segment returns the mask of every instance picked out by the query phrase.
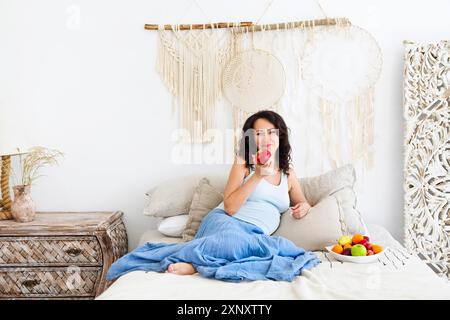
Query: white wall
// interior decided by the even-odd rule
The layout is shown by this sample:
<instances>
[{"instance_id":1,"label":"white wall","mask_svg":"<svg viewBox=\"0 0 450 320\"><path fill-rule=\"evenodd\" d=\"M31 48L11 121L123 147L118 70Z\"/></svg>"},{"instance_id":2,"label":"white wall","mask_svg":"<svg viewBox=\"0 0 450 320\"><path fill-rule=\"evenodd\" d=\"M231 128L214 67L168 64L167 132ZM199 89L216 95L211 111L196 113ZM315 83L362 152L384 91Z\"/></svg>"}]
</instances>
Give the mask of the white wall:
<instances>
[{"instance_id":1,"label":"white wall","mask_svg":"<svg viewBox=\"0 0 450 320\"><path fill-rule=\"evenodd\" d=\"M37 181L32 193L39 210L123 210L131 247L135 246L141 233L155 224L155 220L141 215L145 200L144 191L167 178L194 172L224 169L229 165L174 165L170 160L173 145L170 135L176 126L171 116L171 98L155 71L156 32L144 31L144 23L207 22L208 18L194 5L186 12L189 1L64 0L0 0L0 106L7 107L7 114L0 115L17 117L17 124L33 132L34 143L62 150L67 155L58 167L45 168L42 172L48 176ZM450 2L445 0L404 0L400 1L322 0L323 6L329 16L347 16L353 23L368 29L377 39L385 56L383 70L376 92L375 139L376 167L365 176L364 187L359 190L359 207L368 222L383 225L399 239L403 238L403 158L402 77L403 39L428 41L449 38L450 23L448 17ZM212 21L254 21L258 19L269 1L198 1ZM321 17L315 1L276 0L261 22L289 21Z\"/></svg>"}]
</instances>

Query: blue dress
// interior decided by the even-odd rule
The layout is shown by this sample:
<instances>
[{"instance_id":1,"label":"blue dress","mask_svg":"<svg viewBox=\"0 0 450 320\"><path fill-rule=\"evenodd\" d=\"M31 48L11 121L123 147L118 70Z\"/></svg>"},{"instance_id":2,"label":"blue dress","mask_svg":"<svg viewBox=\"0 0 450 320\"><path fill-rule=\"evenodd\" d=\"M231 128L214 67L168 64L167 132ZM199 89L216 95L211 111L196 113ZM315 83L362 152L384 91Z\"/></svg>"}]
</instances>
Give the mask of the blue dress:
<instances>
[{"instance_id":1,"label":"blue dress","mask_svg":"<svg viewBox=\"0 0 450 320\"><path fill-rule=\"evenodd\" d=\"M213 278L232 282L258 280L276 280L291 281L304 270L312 268L321 262L314 253L298 247L291 241L283 237L270 235L274 230L272 221L278 221L282 212L286 211L289 205L289 196L287 192L287 177L283 173L280 185L273 185L264 179L260 182L246 202L235 215L231 216L224 211L222 203L207 214L203 220L193 240L182 243L147 243L137 248L113 263L107 274L107 279L112 280L126 273L137 270L165 272L170 264L178 262L190 262L201 276ZM259 208L261 215L269 217L269 223L264 223L257 224L261 221L255 214ZM265 204L255 204L255 202L264 200Z\"/></svg>"}]
</instances>

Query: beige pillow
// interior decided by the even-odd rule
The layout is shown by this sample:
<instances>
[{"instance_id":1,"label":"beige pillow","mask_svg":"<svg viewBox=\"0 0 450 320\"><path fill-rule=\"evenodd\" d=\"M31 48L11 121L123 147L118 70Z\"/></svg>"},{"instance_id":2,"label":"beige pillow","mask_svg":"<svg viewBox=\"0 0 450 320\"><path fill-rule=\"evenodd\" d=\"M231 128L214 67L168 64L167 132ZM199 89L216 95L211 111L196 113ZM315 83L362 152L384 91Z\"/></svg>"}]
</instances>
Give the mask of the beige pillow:
<instances>
[{"instance_id":1,"label":"beige pillow","mask_svg":"<svg viewBox=\"0 0 450 320\"><path fill-rule=\"evenodd\" d=\"M203 218L213 209L219 205L223 200L223 194L218 191L212 186L207 178L202 178L199 183L195 190L189 212L188 220L186 224L186 227L182 234L183 241L189 241L194 238L201 223Z\"/></svg>"},{"instance_id":2,"label":"beige pillow","mask_svg":"<svg viewBox=\"0 0 450 320\"><path fill-rule=\"evenodd\" d=\"M280 224L278 228L271 236L281 236L290 240L296 245L306 250L323 250L326 246L334 244L344 232L341 227L340 213L337 199L333 196L327 196L321 200L312 207L306 216L301 219L297 219L292 217L289 210L282 214Z\"/></svg>"},{"instance_id":3,"label":"beige pillow","mask_svg":"<svg viewBox=\"0 0 450 320\"><path fill-rule=\"evenodd\" d=\"M300 184L307 200L313 206L322 199L344 188L349 187L353 188L356 178L353 166L348 164L333 170L330 170L323 174L316 176L299 178Z\"/></svg>"},{"instance_id":4,"label":"beige pillow","mask_svg":"<svg viewBox=\"0 0 450 320\"><path fill-rule=\"evenodd\" d=\"M300 178L299 181L306 198L313 207L316 204L322 199L328 196L332 195L336 198L340 213L340 218L342 229L345 234L352 234L359 233L368 234L368 230L357 207L357 197L354 188L356 180L356 174L353 165L348 164L333 170L331 170L321 175L309 177Z\"/></svg>"},{"instance_id":5,"label":"beige pillow","mask_svg":"<svg viewBox=\"0 0 450 320\"><path fill-rule=\"evenodd\" d=\"M202 177L207 177L213 187L222 192L224 190L227 178L227 171L222 173L200 174L192 174L184 177L180 177L164 181L146 193L148 197L146 204L143 211L144 215L164 218L184 214L188 214L195 190Z\"/></svg>"}]
</instances>

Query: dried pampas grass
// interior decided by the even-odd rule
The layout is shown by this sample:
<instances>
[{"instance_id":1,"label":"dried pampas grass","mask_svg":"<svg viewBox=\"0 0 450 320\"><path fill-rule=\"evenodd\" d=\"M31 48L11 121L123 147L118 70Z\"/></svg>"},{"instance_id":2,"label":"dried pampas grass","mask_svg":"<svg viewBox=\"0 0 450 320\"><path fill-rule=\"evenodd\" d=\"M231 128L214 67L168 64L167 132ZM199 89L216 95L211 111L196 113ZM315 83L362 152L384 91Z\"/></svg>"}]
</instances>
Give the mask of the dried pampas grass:
<instances>
[{"instance_id":1,"label":"dried pampas grass","mask_svg":"<svg viewBox=\"0 0 450 320\"><path fill-rule=\"evenodd\" d=\"M22 173L21 182L22 185L30 185L38 178L43 175L38 175L39 170L43 167L47 165L58 165L57 157L63 156L63 153L57 150L49 149L39 146L37 146L30 149L28 153L23 157L20 154L20 164Z\"/></svg>"}]
</instances>

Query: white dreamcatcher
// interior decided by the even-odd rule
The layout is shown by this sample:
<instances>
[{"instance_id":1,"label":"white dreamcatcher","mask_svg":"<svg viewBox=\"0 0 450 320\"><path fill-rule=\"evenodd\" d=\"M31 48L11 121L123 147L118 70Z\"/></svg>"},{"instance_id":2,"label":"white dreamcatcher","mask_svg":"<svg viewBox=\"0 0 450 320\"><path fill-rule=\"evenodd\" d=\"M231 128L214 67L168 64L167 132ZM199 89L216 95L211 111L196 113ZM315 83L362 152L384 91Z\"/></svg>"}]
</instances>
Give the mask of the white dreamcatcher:
<instances>
[{"instance_id":1,"label":"white dreamcatcher","mask_svg":"<svg viewBox=\"0 0 450 320\"><path fill-rule=\"evenodd\" d=\"M336 168L347 162L356 162L363 159L366 168L373 168L374 120L374 90L375 84L380 76L382 65L382 56L380 48L374 38L365 30L353 25L316 28L308 40L300 57L301 77L314 94L320 98L320 112L322 116L324 132L332 167Z\"/></svg>"}]
</instances>

